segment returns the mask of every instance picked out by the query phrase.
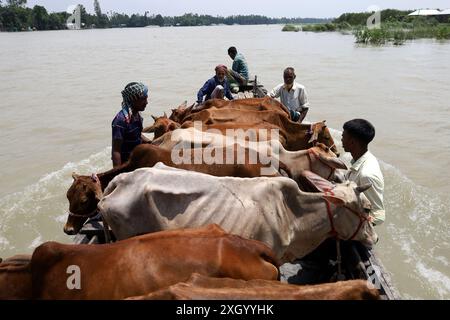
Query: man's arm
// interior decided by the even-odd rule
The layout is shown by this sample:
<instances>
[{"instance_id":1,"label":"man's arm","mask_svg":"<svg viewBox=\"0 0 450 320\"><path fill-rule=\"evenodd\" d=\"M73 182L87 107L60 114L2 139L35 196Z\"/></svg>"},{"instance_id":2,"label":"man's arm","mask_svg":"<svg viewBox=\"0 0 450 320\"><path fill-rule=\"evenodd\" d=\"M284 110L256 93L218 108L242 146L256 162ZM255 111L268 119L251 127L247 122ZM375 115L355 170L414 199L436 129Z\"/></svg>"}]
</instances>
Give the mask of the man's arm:
<instances>
[{"instance_id":1,"label":"man's arm","mask_svg":"<svg viewBox=\"0 0 450 320\"><path fill-rule=\"evenodd\" d=\"M112 156L113 168L114 168L122 164L121 153L121 149L123 140L113 139L112 142Z\"/></svg>"},{"instance_id":2,"label":"man's arm","mask_svg":"<svg viewBox=\"0 0 450 320\"><path fill-rule=\"evenodd\" d=\"M111 158L113 163L113 167L115 167L122 164L121 153L121 149L124 138L125 130L126 130L125 125L123 119L117 117L113 120L112 127L112 153Z\"/></svg>"},{"instance_id":3,"label":"man's arm","mask_svg":"<svg viewBox=\"0 0 450 320\"><path fill-rule=\"evenodd\" d=\"M300 93L299 94L299 104L301 108L309 108L310 106L307 95L306 90L307 89L301 89Z\"/></svg>"},{"instance_id":4,"label":"man's arm","mask_svg":"<svg viewBox=\"0 0 450 320\"><path fill-rule=\"evenodd\" d=\"M271 96L269 97L276 98L280 97L281 92L281 89L283 85L282 83L281 85L279 85L272 89L272 90L269 95Z\"/></svg>"},{"instance_id":5,"label":"man's arm","mask_svg":"<svg viewBox=\"0 0 450 320\"><path fill-rule=\"evenodd\" d=\"M203 97L208 93L208 89L210 86L210 80L206 81L202 88L198 91L197 97L197 101L198 103L202 103L203 101Z\"/></svg>"},{"instance_id":6,"label":"man's arm","mask_svg":"<svg viewBox=\"0 0 450 320\"><path fill-rule=\"evenodd\" d=\"M383 198L384 183L377 177L373 176L369 176L362 179L363 184L370 183L372 187L365 191L364 194L370 202L372 207L370 215L373 219L373 224L378 225L385 221L385 211L384 207Z\"/></svg>"},{"instance_id":7,"label":"man's arm","mask_svg":"<svg viewBox=\"0 0 450 320\"><path fill-rule=\"evenodd\" d=\"M305 90L304 88L300 90L299 97L299 101L300 109L299 107L300 117L299 122L302 123L302 122L306 116L309 110L309 102L307 97L306 88Z\"/></svg>"},{"instance_id":8,"label":"man's arm","mask_svg":"<svg viewBox=\"0 0 450 320\"><path fill-rule=\"evenodd\" d=\"M229 83L227 82L225 86L225 95L229 100L233 100L234 98L231 93Z\"/></svg>"},{"instance_id":9,"label":"man's arm","mask_svg":"<svg viewBox=\"0 0 450 320\"><path fill-rule=\"evenodd\" d=\"M300 112L300 114L298 122L301 123L302 123L306 116L308 112L309 108L305 107L303 107Z\"/></svg>"}]
</instances>

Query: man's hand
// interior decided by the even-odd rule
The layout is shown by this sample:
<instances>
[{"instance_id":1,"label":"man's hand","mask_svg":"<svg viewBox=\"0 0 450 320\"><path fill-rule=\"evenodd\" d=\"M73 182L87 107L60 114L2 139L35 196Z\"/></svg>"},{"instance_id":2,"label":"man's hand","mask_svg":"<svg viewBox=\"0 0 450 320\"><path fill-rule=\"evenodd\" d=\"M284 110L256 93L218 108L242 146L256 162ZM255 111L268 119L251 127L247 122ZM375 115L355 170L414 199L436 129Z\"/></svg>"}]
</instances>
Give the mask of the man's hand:
<instances>
[{"instance_id":1,"label":"man's hand","mask_svg":"<svg viewBox=\"0 0 450 320\"><path fill-rule=\"evenodd\" d=\"M300 113L300 116L298 122L301 123L302 123L306 116L309 109L310 108L304 107Z\"/></svg>"}]
</instances>

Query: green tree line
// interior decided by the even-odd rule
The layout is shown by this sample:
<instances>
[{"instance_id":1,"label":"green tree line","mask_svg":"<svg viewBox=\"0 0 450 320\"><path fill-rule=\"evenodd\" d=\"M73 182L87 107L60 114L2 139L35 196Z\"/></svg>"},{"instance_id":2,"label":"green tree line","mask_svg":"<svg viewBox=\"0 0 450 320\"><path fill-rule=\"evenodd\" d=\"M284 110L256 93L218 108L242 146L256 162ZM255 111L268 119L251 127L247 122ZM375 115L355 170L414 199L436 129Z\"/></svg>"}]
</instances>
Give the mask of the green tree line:
<instances>
[{"instance_id":1,"label":"green tree line","mask_svg":"<svg viewBox=\"0 0 450 320\"><path fill-rule=\"evenodd\" d=\"M80 4L81 14L81 21L84 28L103 28L126 27L143 27L152 25L159 26L205 26L217 24L233 25L234 24L246 25L267 24L300 23L325 23L331 21L331 19L295 18L272 18L259 15L237 15L225 17L187 13L181 16L165 17L159 14L149 14L149 11L142 14L128 14L113 12L106 14L102 12L99 1L94 0L94 14L88 13L85 7ZM49 13L44 6L35 5L33 8L26 7L27 0L12 0L0 1L0 31L51 30L55 30L66 29L66 22L70 15L66 12Z\"/></svg>"}]
</instances>

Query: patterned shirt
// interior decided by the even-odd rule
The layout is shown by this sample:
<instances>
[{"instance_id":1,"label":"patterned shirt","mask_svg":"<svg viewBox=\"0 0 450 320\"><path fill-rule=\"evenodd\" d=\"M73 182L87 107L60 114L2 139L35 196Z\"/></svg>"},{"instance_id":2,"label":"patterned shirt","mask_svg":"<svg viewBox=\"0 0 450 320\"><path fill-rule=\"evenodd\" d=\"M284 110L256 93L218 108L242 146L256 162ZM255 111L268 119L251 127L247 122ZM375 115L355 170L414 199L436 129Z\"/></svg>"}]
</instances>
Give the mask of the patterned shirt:
<instances>
[{"instance_id":1,"label":"patterned shirt","mask_svg":"<svg viewBox=\"0 0 450 320\"><path fill-rule=\"evenodd\" d=\"M370 183L373 186L364 192L365 195L370 202L372 206L370 214L373 218L373 222L375 225L383 223L385 220L385 213L383 201L384 180L377 158L369 151L368 151L356 161L352 160L351 163L352 165L346 176L347 180L353 181L359 186Z\"/></svg>"},{"instance_id":2,"label":"patterned shirt","mask_svg":"<svg viewBox=\"0 0 450 320\"><path fill-rule=\"evenodd\" d=\"M126 162L129 158L130 154L137 145L141 144L141 135L143 128L143 120L140 114L133 115L129 123L126 122L125 116L122 110L115 116L112 122L112 140L122 140L122 145L120 150L122 163Z\"/></svg>"},{"instance_id":3,"label":"patterned shirt","mask_svg":"<svg viewBox=\"0 0 450 320\"><path fill-rule=\"evenodd\" d=\"M232 70L238 73L247 80L249 79L249 73L247 63L244 56L240 53L237 53L234 60L233 59Z\"/></svg>"}]
</instances>

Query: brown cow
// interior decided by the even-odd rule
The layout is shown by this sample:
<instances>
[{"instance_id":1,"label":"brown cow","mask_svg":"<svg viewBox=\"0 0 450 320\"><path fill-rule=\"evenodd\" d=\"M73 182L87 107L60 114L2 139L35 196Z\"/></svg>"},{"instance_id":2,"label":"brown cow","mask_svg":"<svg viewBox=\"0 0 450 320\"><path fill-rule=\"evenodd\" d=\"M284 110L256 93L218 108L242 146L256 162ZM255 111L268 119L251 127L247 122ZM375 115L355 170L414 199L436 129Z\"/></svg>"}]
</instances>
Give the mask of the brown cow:
<instances>
[{"instance_id":1,"label":"brown cow","mask_svg":"<svg viewBox=\"0 0 450 320\"><path fill-rule=\"evenodd\" d=\"M167 116L165 112L164 115L160 117L156 117L152 115L152 117L154 120L154 124L151 126L144 128L142 132L145 133L154 133L154 139L156 139L160 137L166 133L167 132L175 130L181 127L177 122L170 120Z\"/></svg>"},{"instance_id":2,"label":"brown cow","mask_svg":"<svg viewBox=\"0 0 450 320\"><path fill-rule=\"evenodd\" d=\"M279 126L281 129L280 123L282 123L281 117L290 121L283 112L275 110L256 111L252 110L244 110L229 108L220 108L212 107L196 113L191 113L189 116L185 117L183 121L200 121L205 124L218 124L226 122L237 122L250 123L267 122Z\"/></svg>"},{"instance_id":3,"label":"brown cow","mask_svg":"<svg viewBox=\"0 0 450 320\"><path fill-rule=\"evenodd\" d=\"M18 255L7 259L0 263L0 300L17 300L30 299L32 296L31 273L30 267L31 255Z\"/></svg>"},{"instance_id":4,"label":"brown cow","mask_svg":"<svg viewBox=\"0 0 450 320\"><path fill-rule=\"evenodd\" d=\"M228 234L215 224L200 228L168 231L148 234L106 245L71 245L49 242L38 247L32 255L31 268L34 299L123 299L127 297L142 295L188 280L192 273L199 273L206 276L219 277L227 277L246 280L257 279L275 280L279 278L278 263L270 249L263 243ZM79 287L75 278L70 279L71 275L70 270L79 270ZM71 271L74 276L77 271Z\"/></svg>"},{"instance_id":5,"label":"brown cow","mask_svg":"<svg viewBox=\"0 0 450 320\"><path fill-rule=\"evenodd\" d=\"M310 148L307 150L289 151L284 148L282 143L275 140L261 141L253 141L252 135L241 135L236 133L234 136L230 135L223 135L219 129L217 133L211 131L202 131L192 126L192 128L176 130L152 142L167 150L173 150L173 148L182 146L191 148L200 147L216 147L220 148L237 143L246 148L257 150L258 154L269 155L277 154L280 162L287 168L290 177L296 180L303 170L309 170L328 180L342 182L342 177L336 175L336 169L347 169L346 165L342 160L338 159L332 151L322 143L316 143L315 147ZM258 131L255 131L255 137Z\"/></svg>"},{"instance_id":6,"label":"brown cow","mask_svg":"<svg viewBox=\"0 0 450 320\"><path fill-rule=\"evenodd\" d=\"M223 135L229 135L232 130L233 135L237 137L242 136L244 140L253 141L265 141L274 139L274 137L271 130L275 130L279 141L284 147L287 143L286 134L278 126L265 122L254 123L230 122L223 124L202 124L198 127L199 122L185 121L181 127L181 129L195 128L207 132L221 133ZM152 142L155 144L160 144L162 140L170 139L170 134L168 134Z\"/></svg>"},{"instance_id":7,"label":"brown cow","mask_svg":"<svg viewBox=\"0 0 450 320\"><path fill-rule=\"evenodd\" d=\"M134 150L128 162L107 172L89 176L83 176L73 175L74 181L66 194L69 201L69 215L64 228L65 233L71 235L78 233L86 220L90 217L97 214L97 205L103 195L103 191L111 180L119 174L133 171L138 168L151 167L160 162L172 167L206 173L217 176L252 177L262 176L261 169L270 167L260 161L261 154L268 159L273 156L271 149L271 144L255 144L251 146L239 143L230 145L225 144L213 152L214 146L208 147L208 144L204 145L207 149L195 148L190 150L186 158L190 160L190 164L186 163L174 163L171 148L167 148L149 144L142 144ZM303 170L309 170L327 179L335 179L335 169L346 169L345 164L340 160L326 147L322 144L318 144L317 147L302 151L290 152L279 146L278 160L270 165L274 168L264 175L274 176L279 175L279 169L283 170L292 178L297 181ZM221 152L220 158L224 162L209 164L203 157L200 164L195 164L194 157L200 151L200 155L209 154L214 158L216 152ZM233 150L233 163L227 164L228 150ZM250 152L259 157L256 162L250 162ZM245 163L238 162L237 154L245 155L244 159ZM179 158L184 158L180 151L175 153Z\"/></svg>"},{"instance_id":8,"label":"brown cow","mask_svg":"<svg viewBox=\"0 0 450 320\"><path fill-rule=\"evenodd\" d=\"M237 110L264 111L271 110L283 112L285 116L289 118L290 116L289 110L282 104L278 101L274 99L269 96L262 98L236 99L231 101L220 99L211 99L203 103L202 105L195 109L193 107L194 105L186 108L186 102L178 107L177 109L172 109L172 113L170 119L182 124L189 115L207 109L214 107L219 109L224 108L231 108Z\"/></svg>"},{"instance_id":9,"label":"brown cow","mask_svg":"<svg viewBox=\"0 0 450 320\"><path fill-rule=\"evenodd\" d=\"M311 124L302 124L296 123L275 114L280 121L278 124L275 124L264 121L250 123L238 122L227 122L211 124L202 123L201 130L205 131L212 130L220 131L223 135L227 134L227 130L242 130L246 131L251 130L257 133L257 140L262 140L260 137L260 129L265 129L269 134L271 129L279 130L278 134L281 142L286 149L292 151L304 150L314 146L316 142L322 143L331 149L331 151L337 155L339 155L339 153L330 132L327 127L324 121ZM184 128L197 127L197 122L186 121L181 127Z\"/></svg>"},{"instance_id":10,"label":"brown cow","mask_svg":"<svg viewBox=\"0 0 450 320\"><path fill-rule=\"evenodd\" d=\"M189 280L185 283L179 283L144 296L133 297L127 298L130 300L378 300L380 295L378 290L370 287L367 281L359 280L352 280L333 283L314 285L301 286L282 283L278 281L268 280L249 280L249 281L227 278L212 278L197 274L193 274Z\"/></svg>"},{"instance_id":11,"label":"brown cow","mask_svg":"<svg viewBox=\"0 0 450 320\"><path fill-rule=\"evenodd\" d=\"M133 171L140 168L153 166L160 161L169 166L187 170L195 171L217 176L253 177L257 177L261 176L261 167L267 167L258 161L254 164L249 163L249 150L238 144L233 145L229 150L233 150L234 155L233 159L238 159L236 154L241 154L245 155L245 164L226 163L228 148L217 149L219 150L212 152L212 148L206 149L198 148L189 150L190 155L186 156L191 160L190 164L182 163L174 163L171 151L167 150L155 145L149 144L141 144L134 149L128 161L122 165L106 172L90 176L80 176L73 173L73 182L67 193L67 197L69 201L69 215L64 228L65 233L71 235L78 233L87 219L97 214L97 205L101 198L104 190L110 181L116 176L122 173ZM213 165L206 163L201 159L201 163L196 164L194 158L197 152L211 154L213 159L216 151L222 153L223 163L214 163ZM291 172L280 162L278 166L286 172ZM279 175L277 166L272 172L269 176Z\"/></svg>"}]
</instances>

